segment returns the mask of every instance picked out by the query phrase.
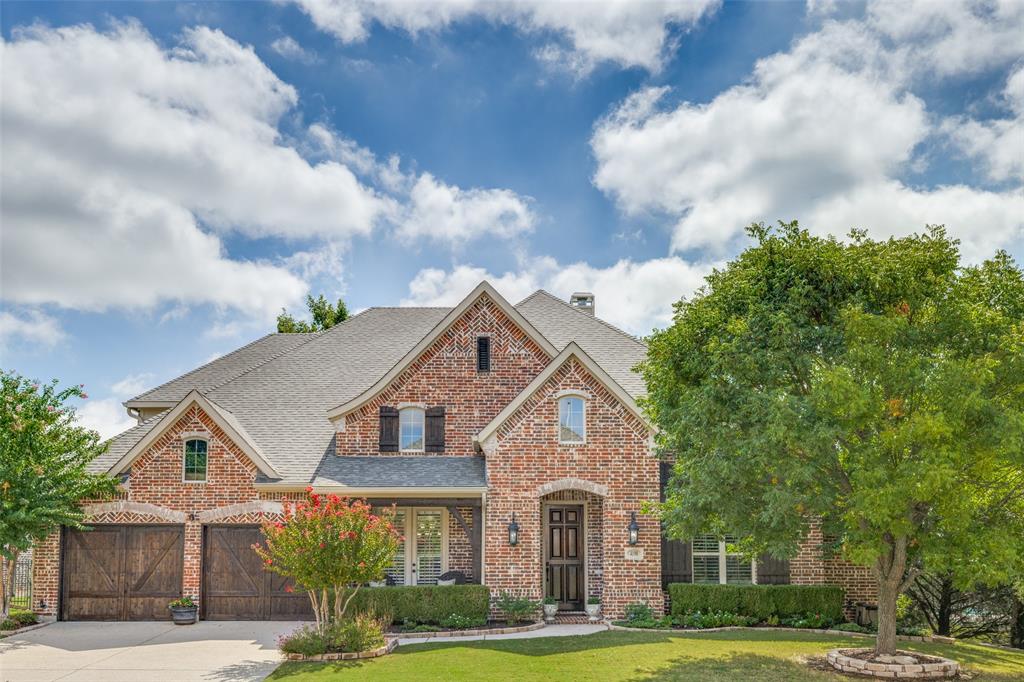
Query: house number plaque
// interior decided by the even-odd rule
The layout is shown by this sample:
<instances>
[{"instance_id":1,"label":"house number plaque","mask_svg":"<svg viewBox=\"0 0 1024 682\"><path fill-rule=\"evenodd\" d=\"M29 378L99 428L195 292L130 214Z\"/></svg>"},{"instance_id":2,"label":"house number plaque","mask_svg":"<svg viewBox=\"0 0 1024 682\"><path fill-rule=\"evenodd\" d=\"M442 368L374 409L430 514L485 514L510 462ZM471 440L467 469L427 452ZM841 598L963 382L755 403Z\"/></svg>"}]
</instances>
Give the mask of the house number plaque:
<instances>
[{"instance_id":1,"label":"house number plaque","mask_svg":"<svg viewBox=\"0 0 1024 682\"><path fill-rule=\"evenodd\" d=\"M642 561L644 558L644 548L638 547L629 547L625 549L625 559L632 561Z\"/></svg>"}]
</instances>

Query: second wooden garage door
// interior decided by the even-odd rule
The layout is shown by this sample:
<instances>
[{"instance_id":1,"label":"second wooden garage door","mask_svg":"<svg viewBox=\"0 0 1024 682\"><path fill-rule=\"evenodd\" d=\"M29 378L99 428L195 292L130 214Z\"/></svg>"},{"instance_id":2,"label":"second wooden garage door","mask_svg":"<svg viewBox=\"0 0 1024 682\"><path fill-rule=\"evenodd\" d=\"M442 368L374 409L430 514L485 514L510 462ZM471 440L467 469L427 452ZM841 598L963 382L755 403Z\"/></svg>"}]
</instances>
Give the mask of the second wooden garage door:
<instances>
[{"instance_id":1,"label":"second wooden garage door","mask_svg":"<svg viewBox=\"0 0 1024 682\"><path fill-rule=\"evenodd\" d=\"M204 530L203 585L203 617L210 620L304 620L312 618L312 611L308 597L300 591L288 592L290 582L273 572L264 570L263 564L251 546L264 540L261 532L257 526L206 526Z\"/></svg>"},{"instance_id":2,"label":"second wooden garage door","mask_svg":"<svg viewBox=\"0 0 1024 682\"><path fill-rule=\"evenodd\" d=\"M183 526L97 525L88 531L65 529L63 536L62 586L61 617L67 620L163 620L171 618L166 603L181 596L183 567Z\"/></svg>"}]
</instances>

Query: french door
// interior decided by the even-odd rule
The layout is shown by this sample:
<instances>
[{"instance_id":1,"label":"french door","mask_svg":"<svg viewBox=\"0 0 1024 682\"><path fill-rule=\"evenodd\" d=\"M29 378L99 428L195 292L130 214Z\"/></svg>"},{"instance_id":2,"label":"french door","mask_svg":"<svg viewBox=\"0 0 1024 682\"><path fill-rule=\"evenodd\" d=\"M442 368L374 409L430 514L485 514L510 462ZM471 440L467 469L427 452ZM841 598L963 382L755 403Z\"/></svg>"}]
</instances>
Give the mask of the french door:
<instances>
[{"instance_id":1,"label":"french door","mask_svg":"<svg viewBox=\"0 0 1024 682\"><path fill-rule=\"evenodd\" d=\"M436 584L439 576L445 572L447 564L446 550L447 540L445 511L441 509L400 508L396 510L395 524L405 539L400 545L393 562L387 573L395 585L425 585Z\"/></svg>"}]
</instances>

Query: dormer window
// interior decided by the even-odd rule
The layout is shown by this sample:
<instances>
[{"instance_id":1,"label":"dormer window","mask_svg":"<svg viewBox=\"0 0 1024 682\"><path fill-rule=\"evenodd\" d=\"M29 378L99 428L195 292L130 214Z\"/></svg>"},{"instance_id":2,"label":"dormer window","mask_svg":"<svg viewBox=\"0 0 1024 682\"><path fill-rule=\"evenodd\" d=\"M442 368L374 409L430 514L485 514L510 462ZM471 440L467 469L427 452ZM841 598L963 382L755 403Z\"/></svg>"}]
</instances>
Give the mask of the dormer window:
<instances>
[{"instance_id":1,"label":"dormer window","mask_svg":"<svg viewBox=\"0 0 1024 682\"><path fill-rule=\"evenodd\" d=\"M575 395L570 395L559 398L559 442L565 444L580 444L585 442L586 429L585 422L585 402L583 397Z\"/></svg>"},{"instance_id":2,"label":"dormer window","mask_svg":"<svg viewBox=\"0 0 1024 682\"><path fill-rule=\"evenodd\" d=\"M424 448L424 432L425 410L417 407L407 407L399 410L399 445L401 451L417 451L422 452Z\"/></svg>"},{"instance_id":3,"label":"dormer window","mask_svg":"<svg viewBox=\"0 0 1024 682\"><path fill-rule=\"evenodd\" d=\"M183 468L183 482L204 483L207 479L207 450L208 446L207 441L200 439L188 439L184 445Z\"/></svg>"},{"instance_id":4,"label":"dormer window","mask_svg":"<svg viewBox=\"0 0 1024 682\"><path fill-rule=\"evenodd\" d=\"M489 372L491 368L491 340L489 336L477 336L477 372Z\"/></svg>"}]
</instances>

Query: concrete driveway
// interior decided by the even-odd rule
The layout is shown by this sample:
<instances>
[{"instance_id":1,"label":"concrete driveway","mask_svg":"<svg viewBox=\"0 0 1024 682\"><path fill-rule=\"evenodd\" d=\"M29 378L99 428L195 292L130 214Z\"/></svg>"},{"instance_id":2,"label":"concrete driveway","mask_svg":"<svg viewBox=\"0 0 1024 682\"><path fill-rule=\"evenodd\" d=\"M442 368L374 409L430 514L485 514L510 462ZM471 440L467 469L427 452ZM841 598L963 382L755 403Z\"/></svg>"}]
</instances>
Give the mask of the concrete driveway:
<instances>
[{"instance_id":1,"label":"concrete driveway","mask_svg":"<svg viewBox=\"0 0 1024 682\"><path fill-rule=\"evenodd\" d=\"M0 640L0 681L5 682L92 682L180 682L261 681L278 666L282 659L276 648L277 637L293 630L301 624L292 622L203 622L188 626L180 626L159 622L121 622L113 623L61 622L30 632Z\"/></svg>"}]
</instances>

